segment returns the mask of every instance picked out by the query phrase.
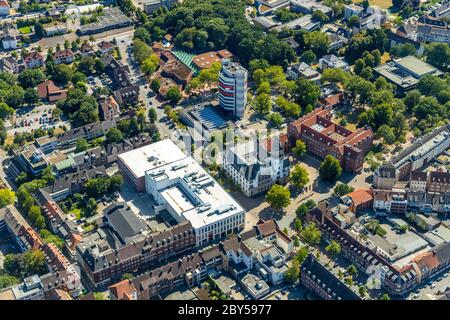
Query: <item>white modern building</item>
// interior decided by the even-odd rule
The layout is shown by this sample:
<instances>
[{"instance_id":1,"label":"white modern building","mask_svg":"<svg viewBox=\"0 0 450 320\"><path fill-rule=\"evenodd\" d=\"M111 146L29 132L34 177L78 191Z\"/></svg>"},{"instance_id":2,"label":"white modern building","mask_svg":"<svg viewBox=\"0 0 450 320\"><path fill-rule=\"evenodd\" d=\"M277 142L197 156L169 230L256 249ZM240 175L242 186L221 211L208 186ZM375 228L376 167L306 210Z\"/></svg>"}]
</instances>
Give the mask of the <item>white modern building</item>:
<instances>
[{"instance_id":1,"label":"white modern building","mask_svg":"<svg viewBox=\"0 0 450 320\"><path fill-rule=\"evenodd\" d=\"M178 223L189 221L193 227L196 237L196 244L201 245L234 232L238 233L244 226L245 220L245 211L197 162L190 156L179 157L182 152L171 140L167 139L133 151L145 148L145 152L135 152L133 157L122 157L128 167L139 166L144 168L149 167L145 162L150 164L151 169L145 171L145 191L152 196L155 202L154 210L156 215L166 210Z\"/></svg>"},{"instance_id":2,"label":"white modern building","mask_svg":"<svg viewBox=\"0 0 450 320\"><path fill-rule=\"evenodd\" d=\"M242 118L244 114L247 101L246 99L247 89L247 70L237 63L224 59L222 62L222 68L219 75L219 102L221 107L227 112L231 113L234 117Z\"/></svg>"}]
</instances>

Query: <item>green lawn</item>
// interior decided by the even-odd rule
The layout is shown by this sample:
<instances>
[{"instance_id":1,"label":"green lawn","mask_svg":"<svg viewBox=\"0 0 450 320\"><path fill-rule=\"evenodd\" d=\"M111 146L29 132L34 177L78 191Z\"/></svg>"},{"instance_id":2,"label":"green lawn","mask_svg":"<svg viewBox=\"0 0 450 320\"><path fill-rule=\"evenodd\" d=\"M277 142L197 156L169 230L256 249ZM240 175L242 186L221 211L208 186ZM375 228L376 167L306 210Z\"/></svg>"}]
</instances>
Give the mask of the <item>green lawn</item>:
<instances>
[{"instance_id":1,"label":"green lawn","mask_svg":"<svg viewBox=\"0 0 450 320\"><path fill-rule=\"evenodd\" d=\"M20 33L24 34L28 34L32 32L31 28L30 26L27 26L20 28L17 30L21 32Z\"/></svg>"},{"instance_id":2,"label":"green lawn","mask_svg":"<svg viewBox=\"0 0 450 320\"><path fill-rule=\"evenodd\" d=\"M77 219L81 219L81 210L77 208L76 208L72 210L67 213L75 215Z\"/></svg>"}]
</instances>

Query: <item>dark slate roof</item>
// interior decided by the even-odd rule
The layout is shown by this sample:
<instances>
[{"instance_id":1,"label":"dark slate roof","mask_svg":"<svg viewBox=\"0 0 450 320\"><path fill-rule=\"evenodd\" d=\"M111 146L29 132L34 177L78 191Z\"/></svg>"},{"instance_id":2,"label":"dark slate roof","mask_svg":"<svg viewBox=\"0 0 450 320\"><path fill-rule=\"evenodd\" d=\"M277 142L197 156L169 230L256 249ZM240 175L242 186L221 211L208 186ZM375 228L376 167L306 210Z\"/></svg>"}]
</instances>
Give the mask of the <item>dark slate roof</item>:
<instances>
[{"instance_id":1,"label":"dark slate roof","mask_svg":"<svg viewBox=\"0 0 450 320\"><path fill-rule=\"evenodd\" d=\"M123 202L110 205L104 211L105 217L110 225L114 230L120 238L123 243L126 243L128 239L140 233L144 230L148 229L147 225L132 212L130 207L126 205L127 204Z\"/></svg>"},{"instance_id":2,"label":"dark slate roof","mask_svg":"<svg viewBox=\"0 0 450 320\"><path fill-rule=\"evenodd\" d=\"M323 266L310 254L306 259L302 266L302 271L309 276L315 275L317 280L318 278L326 287L331 289L332 293L336 293L336 299L340 298L342 300L361 300L360 297L351 290L339 279ZM308 270L311 274L307 274Z\"/></svg>"}]
</instances>

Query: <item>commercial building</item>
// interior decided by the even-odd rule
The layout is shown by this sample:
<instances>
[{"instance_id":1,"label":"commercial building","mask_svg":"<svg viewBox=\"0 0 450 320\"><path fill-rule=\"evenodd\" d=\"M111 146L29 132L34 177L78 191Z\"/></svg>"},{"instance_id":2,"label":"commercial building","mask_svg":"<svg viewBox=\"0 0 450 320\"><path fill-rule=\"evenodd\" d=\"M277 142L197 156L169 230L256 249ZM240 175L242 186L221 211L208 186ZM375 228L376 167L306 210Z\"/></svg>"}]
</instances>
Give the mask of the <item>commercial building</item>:
<instances>
[{"instance_id":1,"label":"commercial building","mask_svg":"<svg viewBox=\"0 0 450 320\"><path fill-rule=\"evenodd\" d=\"M158 9L162 7L169 9L170 9L179 1L177 0L145 0L143 4L144 12L145 12L150 15L151 14Z\"/></svg>"},{"instance_id":2,"label":"commercial building","mask_svg":"<svg viewBox=\"0 0 450 320\"><path fill-rule=\"evenodd\" d=\"M247 70L238 64L225 59L222 62L222 67L219 76L219 102L224 111L231 113L234 117L242 118L244 114L247 101Z\"/></svg>"},{"instance_id":3,"label":"commercial building","mask_svg":"<svg viewBox=\"0 0 450 320\"><path fill-rule=\"evenodd\" d=\"M68 32L67 27L65 23L60 23L56 24L52 24L44 25L43 27L44 33L46 37L50 37L58 35L66 34Z\"/></svg>"},{"instance_id":4,"label":"commercial building","mask_svg":"<svg viewBox=\"0 0 450 320\"><path fill-rule=\"evenodd\" d=\"M347 20L352 16L354 15L358 17L362 16L363 12L364 12L364 8L356 4L352 3L344 6L344 18Z\"/></svg>"},{"instance_id":5,"label":"commercial building","mask_svg":"<svg viewBox=\"0 0 450 320\"><path fill-rule=\"evenodd\" d=\"M117 125L114 119L104 121L87 124L81 127L75 128L67 131L63 133L58 136L58 147L65 149L74 146L79 138L82 138L87 140L91 140L105 135L108 130Z\"/></svg>"},{"instance_id":6,"label":"commercial building","mask_svg":"<svg viewBox=\"0 0 450 320\"><path fill-rule=\"evenodd\" d=\"M363 159L365 155L371 148L373 141L373 133L370 127L359 128L353 132L331 121L332 116L331 110L320 106L308 114L289 124L288 131L290 145L294 146L297 140L302 140L306 145L308 151L321 158L325 158L327 155L331 155L340 161L342 168L347 171L354 172L361 172L363 165Z\"/></svg>"},{"instance_id":7,"label":"commercial building","mask_svg":"<svg viewBox=\"0 0 450 320\"><path fill-rule=\"evenodd\" d=\"M163 295L174 291L183 286L191 288L199 285L212 274L223 273L228 273L247 290L249 294L258 298L264 296L267 292L267 281L271 281L271 276L261 267L262 263L267 268L274 270L288 270L282 267L276 268L265 252L276 249L282 256L283 266L286 258L292 253L293 241L279 229L275 222L271 220L267 221L260 220L252 229L241 234L224 240L218 244L174 260L157 268L151 270L131 280L125 280L120 283L128 282L131 287L127 291L129 295L122 298L126 299L134 295L139 300L146 300L159 298ZM117 284L109 289L115 297L116 286L122 286ZM284 273L275 273L277 277L285 276Z\"/></svg>"},{"instance_id":8,"label":"commercial building","mask_svg":"<svg viewBox=\"0 0 450 320\"><path fill-rule=\"evenodd\" d=\"M383 64L374 68L375 73L386 78L390 82L394 84L400 92L408 91L416 87L419 81L423 76L428 75L441 76L442 72L434 67L413 56L407 56L399 59L395 59L385 64Z\"/></svg>"},{"instance_id":9,"label":"commercial building","mask_svg":"<svg viewBox=\"0 0 450 320\"><path fill-rule=\"evenodd\" d=\"M374 189L374 210L396 213L406 213L407 209L424 213L428 215L437 215L437 213L447 214L450 213L450 172L422 172L414 171L410 173L410 179L396 184L396 181L389 178L378 178L376 186L380 189ZM394 185L390 184L394 181Z\"/></svg>"},{"instance_id":10,"label":"commercial building","mask_svg":"<svg viewBox=\"0 0 450 320\"><path fill-rule=\"evenodd\" d=\"M291 7L294 12L298 12L304 14L312 14L316 11L320 11L326 15L330 18L333 16L333 12L331 8L325 5L319 1L313 0L291 0Z\"/></svg>"},{"instance_id":11,"label":"commercial building","mask_svg":"<svg viewBox=\"0 0 450 320\"><path fill-rule=\"evenodd\" d=\"M311 14L306 14L306 15L283 24L275 27L276 28L272 28L278 32L279 32L285 29L288 30L297 30L299 29L308 31L312 31L316 30L320 28L320 22L314 20Z\"/></svg>"},{"instance_id":12,"label":"commercial building","mask_svg":"<svg viewBox=\"0 0 450 320\"><path fill-rule=\"evenodd\" d=\"M223 160L223 167L226 173L240 188L246 196L254 196L270 189L271 186L276 183L286 183L289 175L290 165L288 158L284 153L284 148L278 136L268 141L255 140L244 143L238 144L226 150ZM285 139L287 144L287 136L285 135Z\"/></svg>"},{"instance_id":13,"label":"commercial building","mask_svg":"<svg viewBox=\"0 0 450 320\"><path fill-rule=\"evenodd\" d=\"M167 164L173 163L185 158L186 156L179 148L175 146L173 142L167 139L136 149L124 153L118 156L118 163L119 169L123 174L124 178L134 187L137 192L145 192L145 173L149 170L157 169ZM154 159L158 159L158 161L152 160Z\"/></svg>"},{"instance_id":14,"label":"commercial building","mask_svg":"<svg viewBox=\"0 0 450 320\"><path fill-rule=\"evenodd\" d=\"M450 147L450 125L445 125L418 139L414 143L401 152L389 162L378 168L374 173L374 187L380 189L391 189L397 181L408 179L412 171L417 171L427 164L431 163L433 159L442 153Z\"/></svg>"},{"instance_id":15,"label":"commercial building","mask_svg":"<svg viewBox=\"0 0 450 320\"><path fill-rule=\"evenodd\" d=\"M104 209L105 215L97 231L84 238L76 247L76 259L92 284L96 287L103 286L119 279L125 273L143 270L195 246L194 232L189 222L182 223L159 231L151 229L143 218L134 213L126 203L115 203Z\"/></svg>"},{"instance_id":16,"label":"commercial building","mask_svg":"<svg viewBox=\"0 0 450 320\"><path fill-rule=\"evenodd\" d=\"M29 277L25 278L23 282L19 284L6 289L7 290L0 291L0 300L44 300L44 294L43 285L39 276L38 275L34 275Z\"/></svg>"},{"instance_id":17,"label":"commercial building","mask_svg":"<svg viewBox=\"0 0 450 320\"><path fill-rule=\"evenodd\" d=\"M437 19L441 20L446 18L450 18L450 3L449 1L445 1L442 5L435 10L434 10L432 15Z\"/></svg>"},{"instance_id":18,"label":"commercial building","mask_svg":"<svg viewBox=\"0 0 450 320\"><path fill-rule=\"evenodd\" d=\"M104 15L98 17L98 21L84 25L80 26L77 32L80 36L90 35L99 33L115 29L127 27L131 25L132 21L130 18L123 14L121 10L117 7L113 7L109 8L105 8L103 11Z\"/></svg>"},{"instance_id":19,"label":"commercial building","mask_svg":"<svg viewBox=\"0 0 450 320\"><path fill-rule=\"evenodd\" d=\"M195 230L196 244L201 245L231 233L236 233L244 227L244 220L245 211L193 158L184 156L183 152L170 140L164 140L149 146L159 149L155 152L146 154L146 158L139 160L149 162L152 169L145 170L145 190L156 200L155 214L165 210L179 223L189 221ZM182 153L183 158L173 161L174 157L178 157ZM118 159L123 159L128 154L122 154ZM161 143L166 149L158 148ZM136 163L138 159L131 160Z\"/></svg>"},{"instance_id":20,"label":"commercial building","mask_svg":"<svg viewBox=\"0 0 450 320\"><path fill-rule=\"evenodd\" d=\"M216 51L211 51L204 53L198 55L193 58L192 63L199 69L207 69L211 67L213 63L221 63L222 58L223 59L231 59L234 55L227 50L225 49L222 50Z\"/></svg>"},{"instance_id":21,"label":"commercial building","mask_svg":"<svg viewBox=\"0 0 450 320\"><path fill-rule=\"evenodd\" d=\"M418 19L416 26L415 34L417 41L422 42L431 42L450 43L450 28L446 20L442 20L442 21L429 15L425 15Z\"/></svg>"},{"instance_id":22,"label":"commercial building","mask_svg":"<svg viewBox=\"0 0 450 320\"><path fill-rule=\"evenodd\" d=\"M362 271L369 275L376 273L383 288L393 295L404 297L418 285L425 283L432 278L447 271L450 267L450 243L443 243L431 248L427 245L426 241L414 233L410 232L400 236L392 242L378 236L372 236L366 241L357 236L353 231L343 229L334 222L329 203L322 202L308 213L307 218L317 223L326 240L334 240L340 243L342 255Z\"/></svg>"}]
</instances>

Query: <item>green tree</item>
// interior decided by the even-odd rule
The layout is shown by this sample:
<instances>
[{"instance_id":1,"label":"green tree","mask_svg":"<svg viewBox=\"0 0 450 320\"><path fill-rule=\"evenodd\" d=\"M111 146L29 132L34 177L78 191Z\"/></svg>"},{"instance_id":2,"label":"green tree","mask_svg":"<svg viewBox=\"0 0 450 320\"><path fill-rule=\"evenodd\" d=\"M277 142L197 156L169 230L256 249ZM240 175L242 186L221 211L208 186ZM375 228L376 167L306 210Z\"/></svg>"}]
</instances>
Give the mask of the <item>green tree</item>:
<instances>
[{"instance_id":1,"label":"green tree","mask_svg":"<svg viewBox=\"0 0 450 320\"><path fill-rule=\"evenodd\" d=\"M95 65L95 61L94 61L93 57L87 56L88 57L83 57L80 61L78 65L78 70L82 72L84 74L88 75L93 73Z\"/></svg>"},{"instance_id":2,"label":"green tree","mask_svg":"<svg viewBox=\"0 0 450 320\"><path fill-rule=\"evenodd\" d=\"M359 21L360 23L359 17L356 15L352 15L348 20L349 21L347 23L349 27L355 27L359 26Z\"/></svg>"},{"instance_id":3,"label":"green tree","mask_svg":"<svg viewBox=\"0 0 450 320\"><path fill-rule=\"evenodd\" d=\"M134 278L133 274L129 273L124 273L121 278L123 280L132 280Z\"/></svg>"},{"instance_id":4,"label":"green tree","mask_svg":"<svg viewBox=\"0 0 450 320\"><path fill-rule=\"evenodd\" d=\"M75 152L79 152L86 151L89 147L89 145L87 141L83 138L78 138L76 143L76 147Z\"/></svg>"},{"instance_id":5,"label":"green tree","mask_svg":"<svg viewBox=\"0 0 450 320\"><path fill-rule=\"evenodd\" d=\"M271 188L267 193L265 199L273 209L278 210L279 210L288 206L290 202L290 194L289 189L280 185L276 184L271 187Z\"/></svg>"},{"instance_id":6,"label":"green tree","mask_svg":"<svg viewBox=\"0 0 450 320\"><path fill-rule=\"evenodd\" d=\"M155 93L157 94L158 93L161 86L161 84L159 80L158 79L154 79L154 81L153 79L150 85L151 90Z\"/></svg>"},{"instance_id":7,"label":"green tree","mask_svg":"<svg viewBox=\"0 0 450 320\"><path fill-rule=\"evenodd\" d=\"M347 268L347 272L354 277L356 277L358 273L358 271L355 265L351 264L353 265L351 265Z\"/></svg>"},{"instance_id":8,"label":"green tree","mask_svg":"<svg viewBox=\"0 0 450 320\"><path fill-rule=\"evenodd\" d=\"M178 87L174 86L172 86L167 90L166 97L173 105L177 104L181 99L182 97L181 93Z\"/></svg>"},{"instance_id":9,"label":"green tree","mask_svg":"<svg viewBox=\"0 0 450 320\"><path fill-rule=\"evenodd\" d=\"M300 106L310 105L315 106L320 96L320 89L317 85L310 81L304 78L299 78L296 82L296 88L294 94L296 101Z\"/></svg>"},{"instance_id":10,"label":"green tree","mask_svg":"<svg viewBox=\"0 0 450 320\"><path fill-rule=\"evenodd\" d=\"M269 95L265 93L262 93L257 96L255 100L255 104L254 106L257 112L264 114L268 114L270 111L272 107L272 102Z\"/></svg>"},{"instance_id":11,"label":"green tree","mask_svg":"<svg viewBox=\"0 0 450 320\"><path fill-rule=\"evenodd\" d=\"M327 34L323 33L320 31L313 31L304 35L304 42L307 49L313 51L316 55L317 57L321 57L327 53L328 52L329 44L329 39Z\"/></svg>"},{"instance_id":12,"label":"green tree","mask_svg":"<svg viewBox=\"0 0 450 320\"><path fill-rule=\"evenodd\" d=\"M294 229L296 232L300 232L302 229L302 224L301 220L296 218L294 221Z\"/></svg>"},{"instance_id":13,"label":"green tree","mask_svg":"<svg viewBox=\"0 0 450 320\"><path fill-rule=\"evenodd\" d=\"M353 187L348 185L349 184L341 183L334 188L334 193L338 195L338 196L342 196L354 191L354 189Z\"/></svg>"},{"instance_id":14,"label":"green tree","mask_svg":"<svg viewBox=\"0 0 450 320\"><path fill-rule=\"evenodd\" d=\"M0 102L0 118L4 120L5 119L14 114L14 112L15 112L13 108L9 107L6 103Z\"/></svg>"},{"instance_id":15,"label":"green tree","mask_svg":"<svg viewBox=\"0 0 450 320\"><path fill-rule=\"evenodd\" d=\"M1 189L0 192L0 208L4 208L6 206L14 203L16 197L15 196L15 192L9 189Z\"/></svg>"},{"instance_id":16,"label":"green tree","mask_svg":"<svg viewBox=\"0 0 450 320\"><path fill-rule=\"evenodd\" d=\"M385 124L381 126L380 126L376 133L379 138L383 138L384 142L390 145L394 143L396 139L396 136L392 128Z\"/></svg>"},{"instance_id":17,"label":"green tree","mask_svg":"<svg viewBox=\"0 0 450 320\"><path fill-rule=\"evenodd\" d=\"M300 271L300 264L296 259L292 259L294 260L291 260L291 265L288 269L285 274L285 279L286 281L291 283L295 282L299 279Z\"/></svg>"},{"instance_id":18,"label":"green tree","mask_svg":"<svg viewBox=\"0 0 450 320\"><path fill-rule=\"evenodd\" d=\"M119 129L115 128L112 128L108 130L106 134L106 141L109 143L114 143L119 142L123 140L123 135L121 131Z\"/></svg>"},{"instance_id":19,"label":"green tree","mask_svg":"<svg viewBox=\"0 0 450 320\"><path fill-rule=\"evenodd\" d=\"M272 112L268 117L268 119L274 126L279 127L282 123L283 125L283 120L284 120L280 113L276 112Z\"/></svg>"},{"instance_id":20,"label":"green tree","mask_svg":"<svg viewBox=\"0 0 450 320\"><path fill-rule=\"evenodd\" d=\"M316 61L317 59L316 55L315 54L312 50L307 50L303 52L300 59L304 62L310 65Z\"/></svg>"},{"instance_id":21,"label":"green tree","mask_svg":"<svg viewBox=\"0 0 450 320\"><path fill-rule=\"evenodd\" d=\"M45 80L45 76L41 70L39 69L26 69L19 74L17 79L19 83L24 89L29 88L33 88Z\"/></svg>"},{"instance_id":22,"label":"green tree","mask_svg":"<svg viewBox=\"0 0 450 320\"><path fill-rule=\"evenodd\" d=\"M295 145L296 146L292 148L293 153L299 158L303 156L306 153L307 149L306 145L303 141L299 140L297 140Z\"/></svg>"},{"instance_id":23,"label":"green tree","mask_svg":"<svg viewBox=\"0 0 450 320\"><path fill-rule=\"evenodd\" d=\"M450 58L450 49L448 44L442 43L433 43L426 45L425 53L427 62L438 68L439 68L445 71L448 69Z\"/></svg>"},{"instance_id":24,"label":"green tree","mask_svg":"<svg viewBox=\"0 0 450 320\"><path fill-rule=\"evenodd\" d=\"M321 232L314 223L311 223L304 227L300 234L306 243L312 246L319 244L322 234Z\"/></svg>"},{"instance_id":25,"label":"green tree","mask_svg":"<svg viewBox=\"0 0 450 320\"><path fill-rule=\"evenodd\" d=\"M327 251L331 258L335 257L337 255L341 252L341 247L339 243L334 240L332 240L325 248L326 252Z\"/></svg>"},{"instance_id":26,"label":"green tree","mask_svg":"<svg viewBox=\"0 0 450 320\"><path fill-rule=\"evenodd\" d=\"M19 281L16 277L9 275L0 275L0 290L11 286L19 283Z\"/></svg>"},{"instance_id":27,"label":"green tree","mask_svg":"<svg viewBox=\"0 0 450 320\"><path fill-rule=\"evenodd\" d=\"M331 155L327 155L324 160L321 164L319 170L319 174L321 178L327 181L332 182L336 181L340 176L342 173L342 169L338 160Z\"/></svg>"},{"instance_id":28,"label":"green tree","mask_svg":"<svg viewBox=\"0 0 450 320\"><path fill-rule=\"evenodd\" d=\"M292 169L289 175L289 181L297 188L301 189L305 187L305 186L309 181L309 176L308 172L305 168L298 164L296 164Z\"/></svg>"},{"instance_id":29,"label":"green tree","mask_svg":"<svg viewBox=\"0 0 450 320\"><path fill-rule=\"evenodd\" d=\"M156 122L157 118L157 114L154 108L150 108L148 112L148 117L151 124L154 124Z\"/></svg>"},{"instance_id":30,"label":"green tree","mask_svg":"<svg viewBox=\"0 0 450 320\"><path fill-rule=\"evenodd\" d=\"M39 102L40 98L35 88L27 88L24 93L23 102L29 105L34 105Z\"/></svg>"},{"instance_id":31,"label":"green tree","mask_svg":"<svg viewBox=\"0 0 450 320\"><path fill-rule=\"evenodd\" d=\"M73 75L73 71L71 67L67 65L63 64L62 64L55 66L54 70L52 74L52 79L56 82L62 85L64 85L68 84L71 80Z\"/></svg>"},{"instance_id":32,"label":"green tree","mask_svg":"<svg viewBox=\"0 0 450 320\"><path fill-rule=\"evenodd\" d=\"M301 264L305 261L309 253L307 248L305 247L300 247L296 255L295 259Z\"/></svg>"}]
</instances>

